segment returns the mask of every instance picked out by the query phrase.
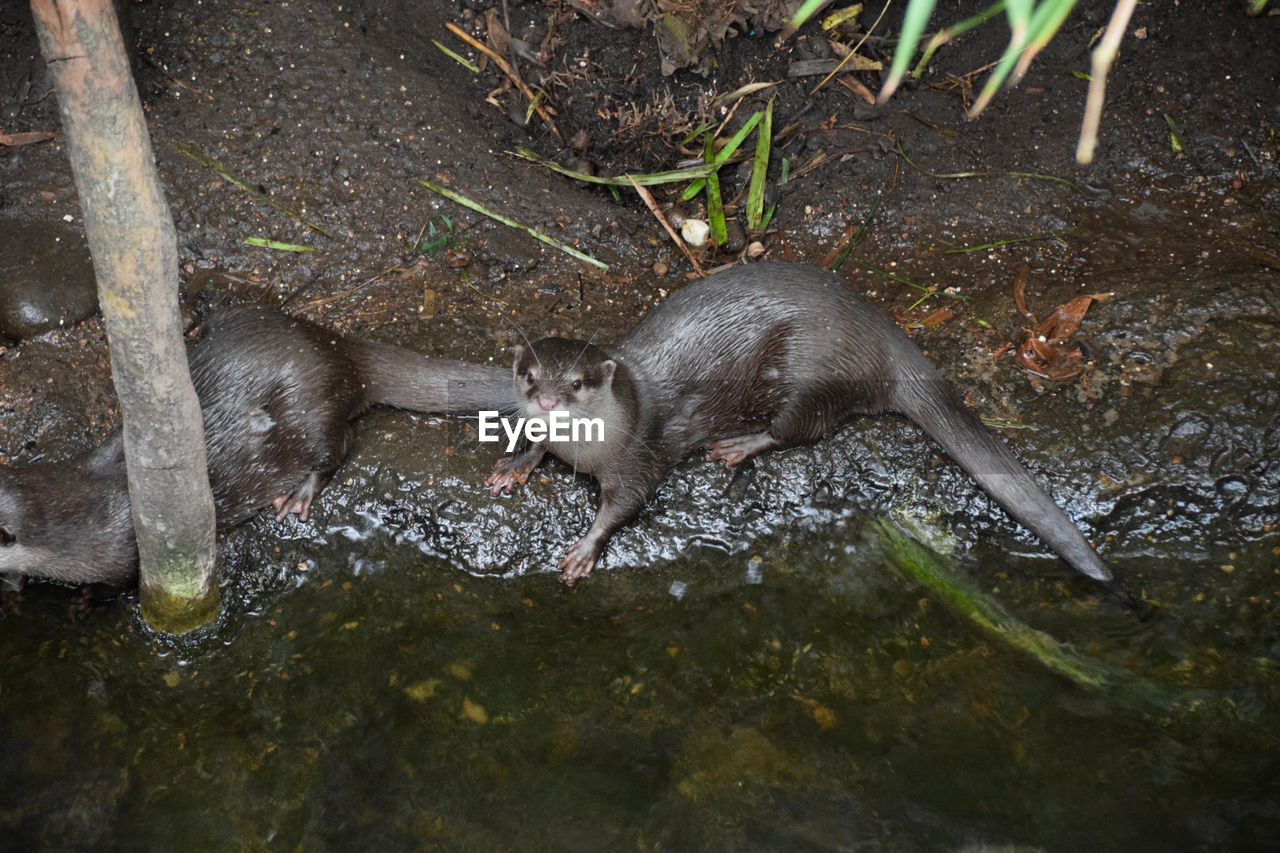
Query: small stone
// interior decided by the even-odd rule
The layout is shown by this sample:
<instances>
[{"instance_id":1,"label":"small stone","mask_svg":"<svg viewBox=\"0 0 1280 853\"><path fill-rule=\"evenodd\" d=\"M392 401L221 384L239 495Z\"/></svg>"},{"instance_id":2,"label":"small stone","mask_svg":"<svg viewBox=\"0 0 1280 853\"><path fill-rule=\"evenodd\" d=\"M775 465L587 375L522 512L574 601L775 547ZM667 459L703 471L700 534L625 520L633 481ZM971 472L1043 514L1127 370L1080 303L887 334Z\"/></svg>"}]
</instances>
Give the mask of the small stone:
<instances>
[{"instance_id":1,"label":"small stone","mask_svg":"<svg viewBox=\"0 0 1280 853\"><path fill-rule=\"evenodd\" d=\"M698 248L702 247L707 241L710 229L706 222L698 219L686 219L681 226L681 236L691 247Z\"/></svg>"}]
</instances>

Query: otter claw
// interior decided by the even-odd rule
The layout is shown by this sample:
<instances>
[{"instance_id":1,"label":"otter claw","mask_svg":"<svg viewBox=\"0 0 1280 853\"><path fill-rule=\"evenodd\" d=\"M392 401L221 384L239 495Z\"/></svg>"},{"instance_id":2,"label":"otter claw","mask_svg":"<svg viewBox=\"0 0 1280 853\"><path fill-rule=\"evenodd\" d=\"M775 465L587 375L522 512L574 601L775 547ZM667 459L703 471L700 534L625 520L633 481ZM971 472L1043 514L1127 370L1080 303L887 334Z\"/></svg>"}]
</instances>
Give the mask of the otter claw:
<instances>
[{"instance_id":1,"label":"otter claw","mask_svg":"<svg viewBox=\"0 0 1280 853\"><path fill-rule=\"evenodd\" d=\"M745 435L718 440L707 446L707 461L724 461L726 467L732 468L765 450L777 445L776 440L767 432Z\"/></svg>"},{"instance_id":2,"label":"otter claw","mask_svg":"<svg viewBox=\"0 0 1280 853\"><path fill-rule=\"evenodd\" d=\"M299 495L295 493L288 495L282 494L273 499L272 505L277 511L275 520L280 523L291 513L296 513L300 521L304 522L308 520L310 507L312 500L312 495Z\"/></svg>"}]
</instances>

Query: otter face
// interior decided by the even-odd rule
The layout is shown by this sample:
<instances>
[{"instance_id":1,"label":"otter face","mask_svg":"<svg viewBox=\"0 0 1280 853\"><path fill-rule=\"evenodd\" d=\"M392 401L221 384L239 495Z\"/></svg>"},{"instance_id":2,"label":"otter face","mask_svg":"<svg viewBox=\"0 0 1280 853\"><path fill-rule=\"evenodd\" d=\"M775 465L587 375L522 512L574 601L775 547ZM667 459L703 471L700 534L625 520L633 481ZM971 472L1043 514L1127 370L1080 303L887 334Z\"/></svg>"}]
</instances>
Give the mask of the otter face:
<instances>
[{"instance_id":1,"label":"otter face","mask_svg":"<svg viewBox=\"0 0 1280 853\"><path fill-rule=\"evenodd\" d=\"M545 420L550 412L563 411L574 417L595 417L613 400L610 390L617 364L601 350L584 342L559 338L545 338L527 348L520 346L515 347L514 386L517 397L522 401L521 412L525 417Z\"/></svg>"},{"instance_id":2,"label":"otter face","mask_svg":"<svg viewBox=\"0 0 1280 853\"><path fill-rule=\"evenodd\" d=\"M514 369L515 393L520 402L519 414L528 421L541 421L546 439L530 439L541 441L549 451L584 473L592 473L609 464L619 453L619 440L629 432L630 425L618 408L614 384L618 364L602 350L581 341L547 337L527 348L517 347Z\"/></svg>"}]
</instances>

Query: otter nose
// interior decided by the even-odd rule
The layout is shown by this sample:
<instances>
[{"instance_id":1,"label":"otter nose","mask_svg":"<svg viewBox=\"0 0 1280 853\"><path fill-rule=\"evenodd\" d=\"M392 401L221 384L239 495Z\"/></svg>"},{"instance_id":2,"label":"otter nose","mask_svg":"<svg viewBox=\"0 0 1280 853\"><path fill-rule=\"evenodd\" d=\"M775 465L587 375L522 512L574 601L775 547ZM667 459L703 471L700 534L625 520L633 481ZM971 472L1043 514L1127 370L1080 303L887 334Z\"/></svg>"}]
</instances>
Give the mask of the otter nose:
<instances>
[{"instance_id":1,"label":"otter nose","mask_svg":"<svg viewBox=\"0 0 1280 853\"><path fill-rule=\"evenodd\" d=\"M545 411L550 411L556 408L558 401L553 397L542 395L544 396L539 396L537 401L540 408Z\"/></svg>"}]
</instances>

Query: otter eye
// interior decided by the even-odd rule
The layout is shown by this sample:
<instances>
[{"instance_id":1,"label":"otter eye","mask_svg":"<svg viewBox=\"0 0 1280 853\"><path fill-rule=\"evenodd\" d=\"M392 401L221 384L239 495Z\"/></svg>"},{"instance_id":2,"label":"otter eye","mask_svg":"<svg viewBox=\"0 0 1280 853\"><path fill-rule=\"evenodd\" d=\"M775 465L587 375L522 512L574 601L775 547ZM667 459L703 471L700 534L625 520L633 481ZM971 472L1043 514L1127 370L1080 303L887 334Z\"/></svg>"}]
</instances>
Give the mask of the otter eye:
<instances>
[{"instance_id":1,"label":"otter eye","mask_svg":"<svg viewBox=\"0 0 1280 853\"><path fill-rule=\"evenodd\" d=\"M535 381L535 376L531 373L526 373L525 377L527 384L532 385Z\"/></svg>"},{"instance_id":2,"label":"otter eye","mask_svg":"<svg viewBox=\"0 0 1280 853\"><path fill-rule=\"evenodd\" d=\"M527 376L528 371L526 367L520 367L517 371L517 376L522 378Z\"/></svg>"},{"instance_id":3,"label":"otter eye","mask_svg":"<svg viewBox=\"0 0 1280 853\"><path fill-rule=\"evenodd\" d=\"M570 383L570 387L575 391L581 390L583 384L581 379L575 379Z\"/></svg>"}]
</instances>

